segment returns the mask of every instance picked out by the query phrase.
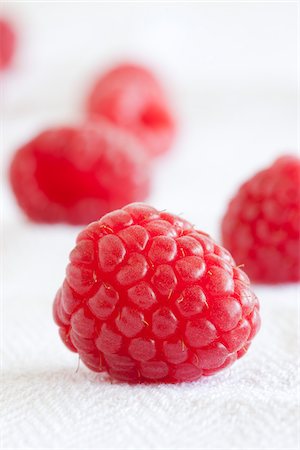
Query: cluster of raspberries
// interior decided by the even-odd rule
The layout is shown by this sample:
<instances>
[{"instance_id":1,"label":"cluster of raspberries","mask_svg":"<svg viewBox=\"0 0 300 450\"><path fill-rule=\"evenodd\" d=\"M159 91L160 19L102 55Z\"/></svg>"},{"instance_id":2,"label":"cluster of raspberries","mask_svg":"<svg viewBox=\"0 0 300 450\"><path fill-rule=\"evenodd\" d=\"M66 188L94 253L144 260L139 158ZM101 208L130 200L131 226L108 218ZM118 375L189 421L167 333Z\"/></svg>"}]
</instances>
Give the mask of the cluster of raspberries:
<instances>
[{"instance_id":1,"label":"cluster of raspberries","mask_svg":"<svg viewBox=\"0 0 300 450\"><path fill-rule=\"evenodd\" d=\"M54 315L62 340L69 349L78 353L85 365L96 372L107 371L112 378L127 382L175 382L190 381L219 372L245 354L260 325L258 300L250 288L249 275L253 281L267 283L300 281L300 160L293 156L283 156L244 183L230 202L221 224L223 247L216 244L209 235L197 229L184 219L141 203L150 191L151 159L168 151L172 145L176 131L174 116L161 84L148 69L132 64L122 64L107 72L95 83L86 102L86 119L83 124L46 130L21 147L15 154L10 165L10 181L19 205L32 221L50 223L89 224L79 235L70 256L65 279L55 298ZM5 23L0 22L0 30L6 44L1 46L0 69L9 64L14 49L14 36Z\"/></svg>"}]
</instances>

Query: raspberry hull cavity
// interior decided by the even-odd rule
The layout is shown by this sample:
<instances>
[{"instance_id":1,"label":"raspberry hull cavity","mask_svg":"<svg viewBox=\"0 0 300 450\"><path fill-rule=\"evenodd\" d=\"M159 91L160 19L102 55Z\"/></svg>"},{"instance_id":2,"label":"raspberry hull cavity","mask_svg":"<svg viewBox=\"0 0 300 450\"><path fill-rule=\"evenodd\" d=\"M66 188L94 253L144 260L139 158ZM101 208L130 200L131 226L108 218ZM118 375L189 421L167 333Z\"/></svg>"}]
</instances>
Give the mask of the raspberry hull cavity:
<instances>
[{"instance_id":1,"label":"raspberry hull cavity","mask_svg":"<svg viewBox=\"0 0 300 450\"><path fill-rule=\"evenodd\" d=\"M223 369L245 354L260 325L258 300L251 290L247 276L235 263L230 254L223 248L217 245L208 235L197 230L188 222L174 215L159 211L145 204L134 203L106 215L97 222L91 224L79 234L75 247L71 253L64 283L57 293L54 304L54 317L64 343L71 350L78 353L85 365L96 372L106 371L117 380L134 383L147 382L175 383L195 380L203 376L211 375Z\"/></svg>"}]
</instances>

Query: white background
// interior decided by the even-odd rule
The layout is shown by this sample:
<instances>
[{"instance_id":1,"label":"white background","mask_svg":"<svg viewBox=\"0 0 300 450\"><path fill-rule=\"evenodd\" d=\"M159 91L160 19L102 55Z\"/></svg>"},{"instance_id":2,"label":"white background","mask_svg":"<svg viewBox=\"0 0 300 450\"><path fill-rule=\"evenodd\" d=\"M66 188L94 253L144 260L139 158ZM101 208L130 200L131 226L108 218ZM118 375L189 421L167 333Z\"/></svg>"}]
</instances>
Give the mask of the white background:
<instances>
[{"instance_id":1,"label":"white background","mask_svg":"<svg viewBox=\"0 0 300 450\"><path fill-rule=\"evenodd\" d=\"M141 62L152 68L166 85L178 117L179 131L176 143L171 153L155 162L152 193L148 201L156 207L179 213L218 239L219 223L229 198L241 182L257 170L269 164L280 154L297 152L297 69L299 14L297 2L260 2L102 3L76 2L22 3L5 2L1 12L13 20L19 32L18 52L11 70L1 75L2 239L2 326L3 373L2 390L3 448L119 448L133 449L220 448L297 448L297 442L297 352L296 340L298 288L294 285L275 287L254 286L262 305L263 328L246 357L224 373L195 383L179 386L131 387L109 383L82 367L75 373L78 359L60 344L51 315L53 297L63 278L67 257L79 228L64 226L40 226L29 223L15 205L6 177L7 166L15 149L45 127L65 123L76 123L84 118L84 100L96 75L112 64L128 60Z\"/></svg>"}]
</instances>

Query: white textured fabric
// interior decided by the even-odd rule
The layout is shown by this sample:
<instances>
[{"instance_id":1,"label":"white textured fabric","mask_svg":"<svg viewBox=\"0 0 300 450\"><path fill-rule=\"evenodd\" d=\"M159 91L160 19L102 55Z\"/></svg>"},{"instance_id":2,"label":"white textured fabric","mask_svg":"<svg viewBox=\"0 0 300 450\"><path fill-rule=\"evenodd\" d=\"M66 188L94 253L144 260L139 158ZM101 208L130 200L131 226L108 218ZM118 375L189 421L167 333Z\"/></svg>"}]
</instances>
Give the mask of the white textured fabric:
<instances>
[{"instance_id":1,"label":"white textured fabric","mask_svg":"<svg viewBox=\"0 0 300 450\"><path fill-rule=\"evenodd\" d=\"M112 384L104 377L93 373L81 366L77 369L77 357L63 348L58 338L56 327L51 323L51 293L35 302L23 294L7 300L10 306L5 307L5 371L2 386L5 401L0 410L4 413L3 440L4 448L103 448L130 449L225 448L240 449L257 448L276 449L297 448L297 424L299 401L297 390L296 343L297 317L295 313L295 286L276 289L256 289L262 304L262 328L247 355L229 369L218 375L189 384L174 386L129 386L125 384ZM46 248L41 235L39 243L45 247L35 255L42 257ZM36 233L32 232L28 237L36 238ZM52 277L51 270L44 278ZM24 309L24 303L31 307Z\"/></svg>"},{"instance_id":2,"label":"white textured fabric","mask_svg":"<svg viewBox=\"0 0 300 450\"><path fill-rule=\"evenodd\" d=\"M261 302L262 328L246 356L222 373L193 383L178 385L133 386L115 384L78 364L77 356L66 349L59 340L51 312L53 297L63 278L68 255L79 229L66 226L40 226L28 223L15 206L6 178L6 167L15 147L44 127L56 123L72 121L80 117L80 107L88 81L97 67L126 56L140 58L159 70L170 82L182 125L175 150L170 155L157 162L154 171L153 190L148 202L159 208L182 214L199 227L218 238L218 222L230 196L241 181L284 151L297 149L296 76L296 4L197 4L155 5L71 3L25 4L6 5L24 32L19 57L14 70L2 78L5 104L2 141L4 170L2 184L3 213L1 251L4 255L2 313L1 443L3 448L28 448L168 449L296 449L299 445L299 391L297 342L299 289L296 285L269 287L256 286L255 290Z\"/></svg>"}]
</instances>

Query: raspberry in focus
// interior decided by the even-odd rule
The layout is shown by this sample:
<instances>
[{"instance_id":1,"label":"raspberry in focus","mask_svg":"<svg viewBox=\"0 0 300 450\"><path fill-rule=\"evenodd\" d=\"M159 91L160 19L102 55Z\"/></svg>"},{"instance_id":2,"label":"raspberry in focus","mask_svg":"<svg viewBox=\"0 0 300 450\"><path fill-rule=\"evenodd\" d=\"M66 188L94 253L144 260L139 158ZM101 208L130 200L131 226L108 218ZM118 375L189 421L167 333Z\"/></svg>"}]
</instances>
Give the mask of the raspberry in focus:
<instances>
[{"instance_id":1,"label":"raspberry in focus","mask_svg":"<svg viewBox=\"0 0 300 450\"><path fill-rule=\"evenodd\" d=\"M18 203L30 219L39 222L65 222L73 224L86 224L101 217L105 213L120 207L130 202L144 200L149 190L149 162L139 142L132 136L108 123L103 121L95 126L91 123L78 128L56 128L50 129L40 134L16 152L10 167L10 174L11 184Z\"/></svg>"},{"instance_id":2,"label":"raspberry in focus","mask_svg":"<svg viewBox=\"0 0 300 450\"><path fill-rule=\"evenodd\" d=\"M0 70L6 69L10 65L14 55L15 50L16 38L15 33L11 25L7 20L0 18Z\"/></svg>"},{"instance_id":3,"label":"raspberry in focus","mask_svg":"<svg viewBox=\"0 0 300 450\"><path fill-rule=\"evenodd\" d=\"M66 271L66 277L56 296L54 304L54 316L62 340L69 349L78 353L80 358L87 367L96 372L107 371L113 379L132 383L151 382L175 383L195 380L203 376L211 375L223 369L245 354L260 325L259 306L257 298L251 290L248 277L235 263L228 251L216 244L207 234L197 230L186 220L166 212L160 212L146 204L134 203L105 215L98 221L91 224L79 234Z\"/></svg>"},{"instance_id":4,"label":"raspberry in focus","mask_svg":"<svg viewBox=\"0 0 300 450\"><path fill-rule=\"evenodd\" d=\"M265 283L271 283L292 282L300 279L300 160L293 156L283 156L277 160L269 167L259 172L243 184L229 204L227 211L223 219L222 225L223 243L230 251L238 264L244 264L247 274L255 281Z\"/></svg>"},{"instance_id":5,"label":"raspberry in focus","mask_svg":"<svg viewBox=\"0 0 300 450\"><path fill-rule=\"evenodd\" d=\"M133 64L123 64L112 69L99 79L94 86L88 99L87 106L88 113L93 117L104 117L121 127L129 131L139 138L148 150L149 156L156 156L165 152L169 149L173 142L175 131L175 122L161 85L151 72L144 68Z\"/></svg>"}]
</instances>

